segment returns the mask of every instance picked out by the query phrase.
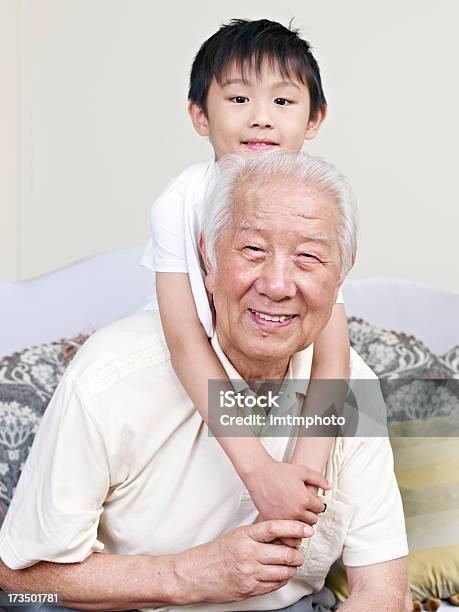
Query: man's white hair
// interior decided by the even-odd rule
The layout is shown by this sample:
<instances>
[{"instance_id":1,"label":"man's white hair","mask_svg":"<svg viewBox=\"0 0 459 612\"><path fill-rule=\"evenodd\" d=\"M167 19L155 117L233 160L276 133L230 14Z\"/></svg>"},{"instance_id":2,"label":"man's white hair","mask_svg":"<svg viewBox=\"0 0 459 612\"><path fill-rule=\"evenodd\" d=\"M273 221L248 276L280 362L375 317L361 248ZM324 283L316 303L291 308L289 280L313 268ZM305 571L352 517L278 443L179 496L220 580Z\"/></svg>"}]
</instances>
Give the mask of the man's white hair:
<instances>
[{"instance_id":1,"label":"man's white hair","mask_svg":"<svg viewBox=\"0 0 459 612\"><path fill-rule=\"evenodd\" d=\"M212 266L217 266L216 248L222 233L229 224L235 193L240 187L253 191L257 186L274 179L293 186L303 185L330 194L335 200L340 219L339 234L339 248L341 264L340 282L342 282L352 266L356 251L357 235L357 209L354 195L349 182L333 165L318 157L311 156L303 152L295 153L282 150L273 150L245 157L230 154L219 160L219 173L206 198L203 215L202 232L206 247L207 256Z\"/></svg>"}]
</instances>

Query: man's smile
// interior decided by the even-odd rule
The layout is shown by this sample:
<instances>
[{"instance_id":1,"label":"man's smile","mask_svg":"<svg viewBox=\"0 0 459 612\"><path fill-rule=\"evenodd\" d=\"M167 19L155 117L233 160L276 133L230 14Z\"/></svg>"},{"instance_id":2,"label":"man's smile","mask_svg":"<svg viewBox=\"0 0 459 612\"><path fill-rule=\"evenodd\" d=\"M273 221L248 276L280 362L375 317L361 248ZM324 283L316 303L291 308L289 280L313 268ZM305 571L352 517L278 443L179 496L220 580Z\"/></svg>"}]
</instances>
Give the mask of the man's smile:
<instances>
[{"instance_id":1,"label":"man's smile","mask_svg":"<svg viewBox=\"0 0 459 612\"><path fill-rule=\"evenodd\" d=\"M248 310L253 321L260 325L272 327L285 327L289 325L298 315L294 314L282 313L268 313L249 308Z\"/></svg>"}]
</instances>

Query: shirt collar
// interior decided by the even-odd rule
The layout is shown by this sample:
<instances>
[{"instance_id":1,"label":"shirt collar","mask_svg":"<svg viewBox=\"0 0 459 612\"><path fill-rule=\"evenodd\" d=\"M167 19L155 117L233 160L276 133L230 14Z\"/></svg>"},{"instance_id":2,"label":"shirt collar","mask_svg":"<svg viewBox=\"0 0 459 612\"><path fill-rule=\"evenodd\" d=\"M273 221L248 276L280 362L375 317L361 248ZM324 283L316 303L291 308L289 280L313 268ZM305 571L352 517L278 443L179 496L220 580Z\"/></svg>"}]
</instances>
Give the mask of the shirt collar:
<instances>
[{"instance_id":1,"label":"shirt collar","mask_svg":"<svg viewBox=\"0 0 459 612\"><path fill-rule=\"evenodd\" d=\"M287 372L284 380L290 380L294 381L294 391L303 395L306 395L312 362L313 345L294 354L290 359ZM236 391L241 392L249 389L248 383L244 380L223 351L219 343L216 330L211 340L211 344L225 371L228 377Z\"/></svg>"}]
</instances>

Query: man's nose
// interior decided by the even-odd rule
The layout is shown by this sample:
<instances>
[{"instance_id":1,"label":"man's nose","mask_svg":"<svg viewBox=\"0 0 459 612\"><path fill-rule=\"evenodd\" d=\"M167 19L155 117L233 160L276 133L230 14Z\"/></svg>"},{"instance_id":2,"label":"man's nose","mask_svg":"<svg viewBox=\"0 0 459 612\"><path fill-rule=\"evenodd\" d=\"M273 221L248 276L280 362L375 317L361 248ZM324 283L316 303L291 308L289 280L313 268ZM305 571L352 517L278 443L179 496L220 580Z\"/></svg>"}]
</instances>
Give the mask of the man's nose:
<instances>
[{"instance_id":1,"label":"man's nose","mask_svg":"<svg viewBox=\"0 0 459 612\"><path fill-rule=\"evenodd\" d=\"M271 117L270 106L266 102L260 101L255 101L252 105L252 110L249 121L251 127L273 127L272 116Z\"/></svg>"},{"instance_id":2,"label":"man's nose","mask_svg":"<svg viewBox=\"0 0 459 612\"><path fill-rule=\"evenodd\" d=\"M278 302L287 299L292 298L296 295L297 289L294 277L294 273L291 267L291 263L283 258L274 258L265 262L254 285L258 293L267 297L274 302Z\"/></svg>"}]
</instances>

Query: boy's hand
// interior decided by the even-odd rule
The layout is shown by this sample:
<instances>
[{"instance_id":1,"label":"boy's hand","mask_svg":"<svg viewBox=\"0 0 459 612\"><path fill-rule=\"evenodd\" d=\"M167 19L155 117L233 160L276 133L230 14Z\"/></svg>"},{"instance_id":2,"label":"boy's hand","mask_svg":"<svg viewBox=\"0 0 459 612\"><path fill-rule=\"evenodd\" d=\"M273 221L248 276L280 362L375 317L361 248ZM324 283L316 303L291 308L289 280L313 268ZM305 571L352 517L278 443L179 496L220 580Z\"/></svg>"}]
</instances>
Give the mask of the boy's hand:
<instances>
[{"instance_id":1,"label":"boy's hand","mask_svg":"<svg viewBox=\"0 0 459 612\"><path fill-rule=\"evenodd\" d=\"M330 489L328 482L321 474L304 466L284 463L271 459L245 477L245 483L256 506L263 520L280 519L299 520L312 526L317 522L317 515L324 510L324 503L316 494L317 488ZM298 543L288 541L289 545L294 546Z\"/></svg>"}]
</instances>

